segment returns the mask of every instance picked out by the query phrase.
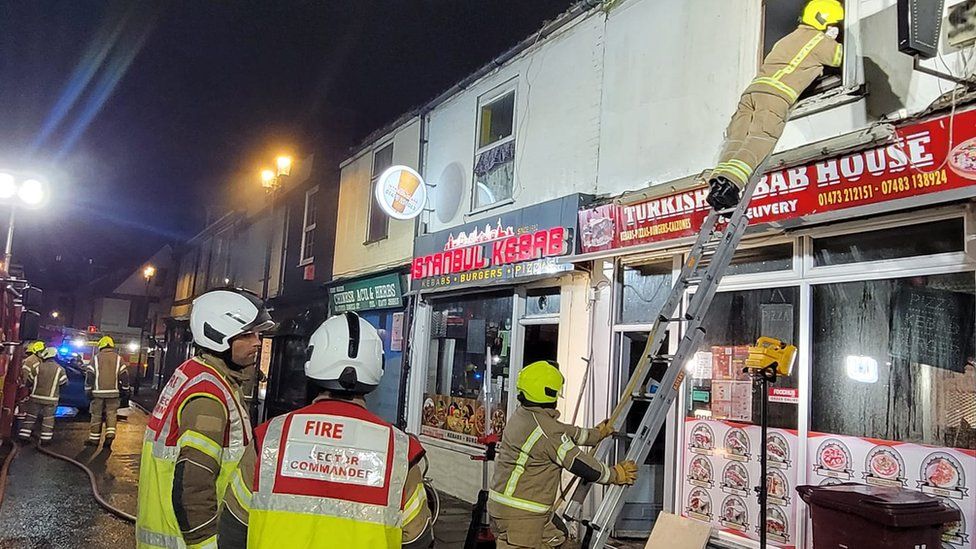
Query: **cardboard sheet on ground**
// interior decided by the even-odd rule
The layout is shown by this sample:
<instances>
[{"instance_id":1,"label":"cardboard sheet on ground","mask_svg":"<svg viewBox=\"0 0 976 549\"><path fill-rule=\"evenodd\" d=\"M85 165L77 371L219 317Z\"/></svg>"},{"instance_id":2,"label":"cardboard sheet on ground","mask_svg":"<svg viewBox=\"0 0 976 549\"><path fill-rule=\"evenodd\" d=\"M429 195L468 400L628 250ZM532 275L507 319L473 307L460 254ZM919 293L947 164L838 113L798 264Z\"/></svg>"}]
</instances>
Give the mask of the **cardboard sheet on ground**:
<instances>
[{"instance_id":1,"label":"cardboard sheet on ground","mask_svg":"<svg viewBox=\"0 0 976 549\"><path fill-rule=\"evenodd\" d=\"M704 549L710 536L711 529L708 524L671 514L664 512L660 513L645 547L647 549Z\"/></svg>"}]
</instances>

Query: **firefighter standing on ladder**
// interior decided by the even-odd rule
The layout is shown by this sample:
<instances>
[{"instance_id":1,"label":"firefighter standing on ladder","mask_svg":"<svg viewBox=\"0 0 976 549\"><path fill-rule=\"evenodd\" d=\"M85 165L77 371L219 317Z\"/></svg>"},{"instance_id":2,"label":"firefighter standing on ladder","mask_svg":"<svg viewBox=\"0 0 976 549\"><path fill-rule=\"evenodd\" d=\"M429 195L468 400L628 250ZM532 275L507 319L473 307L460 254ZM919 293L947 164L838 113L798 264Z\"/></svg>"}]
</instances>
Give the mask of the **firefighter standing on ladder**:
<instances>
[{"instance_id":1,"label":"firefighter standing on ladder","mask_svg":"<svg viewBox=\"0 0 976 549\"><path fill-rule=\"evenodd\" d=\"M718 163L708 178L710 189L706 202L716 210L730 209L738 204L741 192L756 169L773 150L783 131L791 109L805 89L822 75L825 67L840 67L842 62L842 47L837 41L839 30L838 26L844 19L844 8L838 0L811 0L804 8L798 28L776 43L763 62L758 75L742 95L739 104L726 132L726 137Z\"/></svg>"},{"instance_id":2,"label":"firefighter standing on ladder","mask_svg":"<svg viewBox=\"0 0 976 549\"><path fill-rule=\"evenodd\" d=\"M110 449L116 435L117 418L121 395L129 391L127 366L115 350L114 340L109 336L103 336L98 342L98 350L86 370L85 389L91 400L90 410L91 416L89 437L85 442L85 446L98 446L101 438L103 418L105 426L105 436L104 447Z\"/></svg>"},{"instance_id":3,"label":"firefighter standing on ladder","mask_svg":"<svg viewBox=\"0 0 976 549\"><path fill-rule=\"evenodd\" d=\"M613 434L613 428L606 420L590 430L558 422L556 403L564 384L564 379L555 362L539 361L526 366L518 375L517 388L520 405L509 420L499 444L488 507L492 530L496 533L498 549L515 548L547 549L563 546L568 532L554 522L554 508L562 471L566 470L588 482L603 484L631 485L637 480L637 465L632 461L624 461L609 467L583 451L579 446L593 446Z\"/></svg>"}]
</instances>

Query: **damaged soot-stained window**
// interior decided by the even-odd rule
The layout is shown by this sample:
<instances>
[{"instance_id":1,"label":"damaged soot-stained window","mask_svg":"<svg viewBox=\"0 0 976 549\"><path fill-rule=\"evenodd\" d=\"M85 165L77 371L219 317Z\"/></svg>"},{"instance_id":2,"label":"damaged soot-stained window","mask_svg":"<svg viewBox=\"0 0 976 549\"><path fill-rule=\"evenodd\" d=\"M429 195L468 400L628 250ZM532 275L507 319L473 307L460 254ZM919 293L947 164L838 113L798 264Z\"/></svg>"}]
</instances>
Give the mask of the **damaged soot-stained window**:
<instances>
[{"instance_id":1,"label":"damaged soot-stained window","mask_svg":"<svg viewBox=\"0 0 976 549\"><path fill-rule=\"evenodd\" d=\"M976 285L973 272L819 285L813 288L812 430L823 432L950 447L976 449L976 364L974 360L974 316L976 312Z\"/></svg>"}]
</instances>

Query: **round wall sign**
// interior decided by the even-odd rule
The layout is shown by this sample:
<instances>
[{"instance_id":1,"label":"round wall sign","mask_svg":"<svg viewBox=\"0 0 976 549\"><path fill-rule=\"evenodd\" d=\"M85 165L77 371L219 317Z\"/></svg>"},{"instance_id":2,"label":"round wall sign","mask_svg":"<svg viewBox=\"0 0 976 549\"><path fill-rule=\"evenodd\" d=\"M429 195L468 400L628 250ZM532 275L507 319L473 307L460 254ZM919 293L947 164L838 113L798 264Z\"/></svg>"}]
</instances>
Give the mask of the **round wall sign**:
<instances>
[{"instance_id":1,"label":"round wall sign","mask_svg":"<svg viewBox=\"0 0 976 549\"><path fill-rule=\"evenodd\" d=\"M427 190L422 178L418 172L406 166L392 166L382 173L376 182L375 197L382 210L391 217L397 219L411 219L419 215L424 209L427 198Z\"/></svg>"}]
</instances>

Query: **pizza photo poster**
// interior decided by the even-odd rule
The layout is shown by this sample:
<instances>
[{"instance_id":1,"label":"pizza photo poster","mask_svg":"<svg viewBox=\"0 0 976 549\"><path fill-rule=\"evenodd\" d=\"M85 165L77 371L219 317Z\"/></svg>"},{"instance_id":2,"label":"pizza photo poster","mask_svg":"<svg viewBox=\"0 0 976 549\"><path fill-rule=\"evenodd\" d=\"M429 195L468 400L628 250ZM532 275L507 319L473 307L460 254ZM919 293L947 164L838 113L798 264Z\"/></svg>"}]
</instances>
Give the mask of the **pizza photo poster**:
<instances>
[{"instance_id":1,"label":"pizza photo poster","mask_svg":"<svg viewBox=\"0 0 976 549\"><path fill-rule=\"evenodd\" d=\"M939 498L948 506L962 511L962 519L959 523L951 524L943 535L943 547L949 549L971 549L976 547L976 501L973 490L976 479L976 451L954 449L888 441L876 439L818 433L810 433L807 445L811 467L807 484L828 485L848 482L913 489Z\"/></svg>"},{"instance_id":2,"label":"pizza photo poster","mask_svg":"<svg viewBox=\"0 0 976 549\"><path fill-rule=\"evenodd\" d=\"M708 523L716 529L736 536L759 540L759 507L755 489L759 485L761 430L759 426L732 422L687 418L685 425L684 455L681 482L680 512L683 516ZM795 490L797 477L796 460L798 441L795 431L770 428L767 441L769 456L767 479L769 499L767 514L767 528L769 544L774 547L793 548L796 543L795 508L797 496Z\"/></svg>"}]
</instances>

